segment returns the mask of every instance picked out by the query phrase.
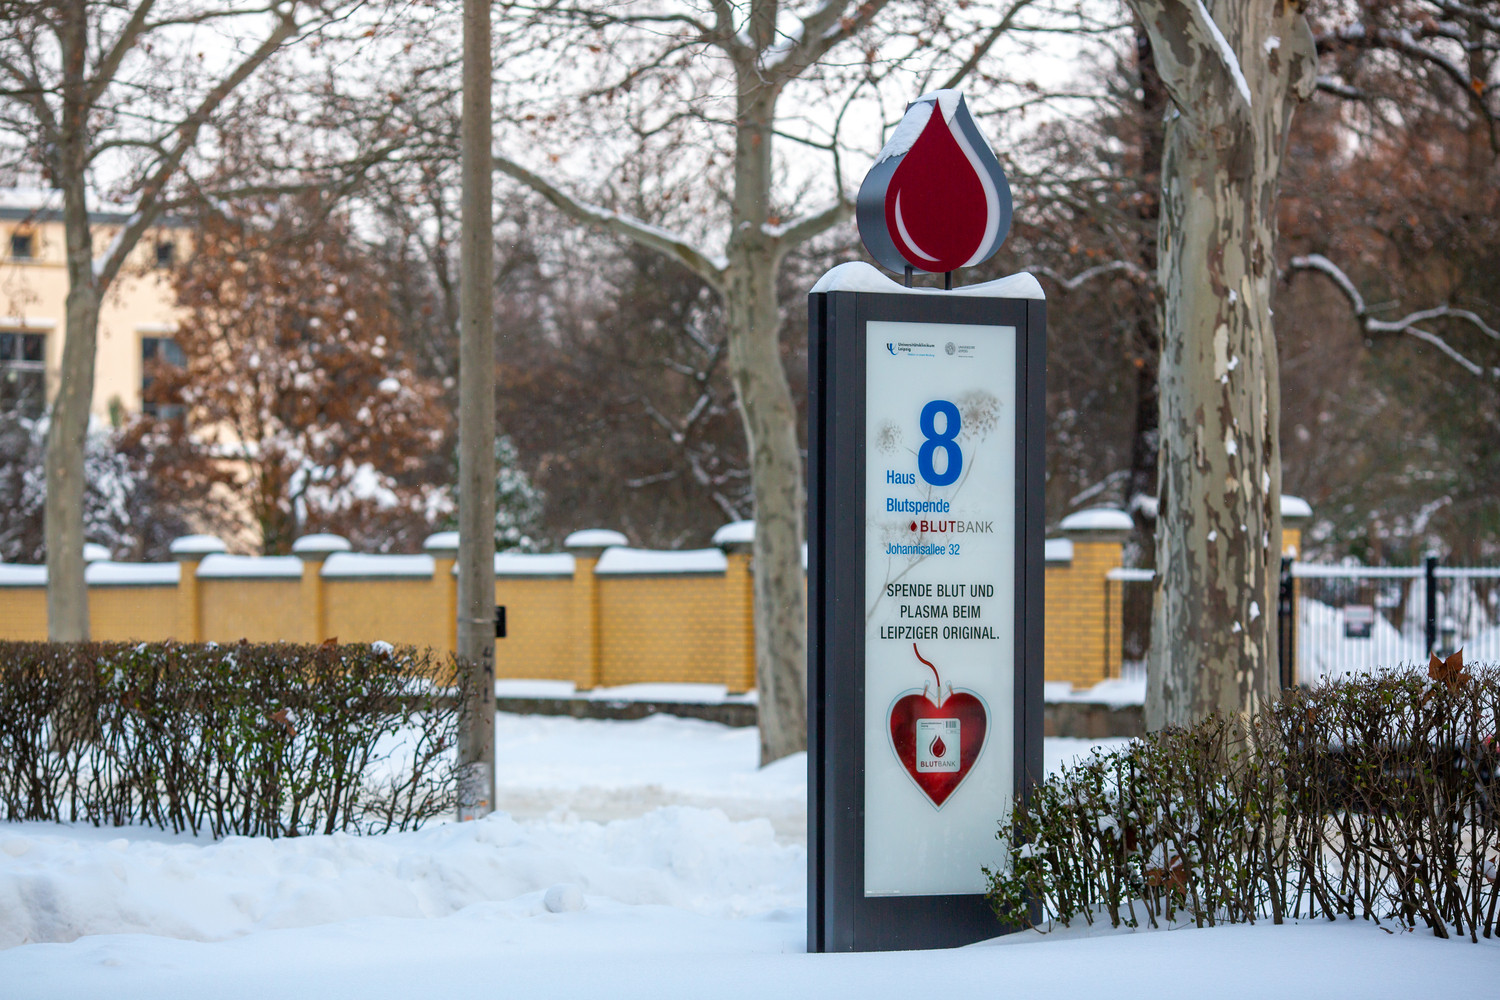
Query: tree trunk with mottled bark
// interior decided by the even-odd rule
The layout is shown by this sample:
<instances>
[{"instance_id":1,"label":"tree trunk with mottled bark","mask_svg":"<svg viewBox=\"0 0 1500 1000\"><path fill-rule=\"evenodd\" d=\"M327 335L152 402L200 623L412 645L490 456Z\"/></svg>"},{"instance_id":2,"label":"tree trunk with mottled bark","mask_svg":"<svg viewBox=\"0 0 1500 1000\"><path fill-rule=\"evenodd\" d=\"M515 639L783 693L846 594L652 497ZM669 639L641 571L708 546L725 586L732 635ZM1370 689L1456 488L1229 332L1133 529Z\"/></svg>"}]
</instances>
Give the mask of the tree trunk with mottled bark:
<instances>
[{"instance_id":1,"label":"tree trunk with mottled bark","mask_svg":"<svg viewBox=\"0 0 1500 1000\"><path fill-rule=\"evenodd\" d=\"M1159 281L1162 291L1157 575L1146 710L1148 728L1187 724L1214 712L1236 714L1253 711L1277 694L1275 602L1281 538L1278 374L1271 306L1275 269L1277 183L1287 132L1296 103L1312 93L1317 59L1300 3L1281 0L1216 0L1212 14L1197 0L1131 0L1149 32L1156 63L1172 101L1166 124L1159 250Z\"/></svg>"}]
</instances>

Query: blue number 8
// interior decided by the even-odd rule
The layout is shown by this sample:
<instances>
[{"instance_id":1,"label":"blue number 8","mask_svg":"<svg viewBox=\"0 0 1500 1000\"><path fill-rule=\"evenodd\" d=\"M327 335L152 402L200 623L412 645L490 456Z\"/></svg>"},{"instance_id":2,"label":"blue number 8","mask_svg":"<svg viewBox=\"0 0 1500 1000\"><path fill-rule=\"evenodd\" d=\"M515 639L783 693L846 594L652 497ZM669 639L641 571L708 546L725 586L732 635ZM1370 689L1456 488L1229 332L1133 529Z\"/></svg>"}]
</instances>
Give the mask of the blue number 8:
<instances>
[{"instance_id":1,"label":"blue number 8","mask_svg":"<svg viewBox=\"0 0 1500 1000\"><path fill-rule=\"evenodd\" d=\"M955 482L961 473L963 461L961 451L955 439L961 426L959 411L953 402L945 400L932 400L925 405L920 415L919 426L925 440L918 452L918 469L924 480L935 486L946 486ZM940 448L945 452L947 466L942 474L935 470L933 460L935 451ZM940 435L936 429L936 417L940 414L945 417L945 429Z\"/></svg>"}]
</instances>

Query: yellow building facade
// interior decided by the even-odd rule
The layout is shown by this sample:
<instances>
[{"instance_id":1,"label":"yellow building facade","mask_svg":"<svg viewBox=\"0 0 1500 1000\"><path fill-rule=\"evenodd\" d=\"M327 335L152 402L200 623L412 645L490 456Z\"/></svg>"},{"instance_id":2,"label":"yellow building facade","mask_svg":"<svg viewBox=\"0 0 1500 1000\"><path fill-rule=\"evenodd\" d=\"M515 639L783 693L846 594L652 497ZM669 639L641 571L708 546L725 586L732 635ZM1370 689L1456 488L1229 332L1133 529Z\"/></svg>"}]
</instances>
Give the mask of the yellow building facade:
<instances>
[{"instance_id":1,"label":"yellow building facade","mask_svg":"<svg viewBox=\"0 0 1500 1000\"><path fill-rule=\"evenodd\" d=\"M66 240L60 214L61 192L49 189L0 189L0 408L40 413L56 393L61 369L68 281L65 257ZM140 241L103 301L99 323L94 392L91 409L95 416L108 420L141 410L146 358L170 353L177 317L171 267L190 250L190 229L170 222L149 231ZM125 220L125 214L102 211L91 214L95 255L105 250Z\"/></svg>"}]
</instances>

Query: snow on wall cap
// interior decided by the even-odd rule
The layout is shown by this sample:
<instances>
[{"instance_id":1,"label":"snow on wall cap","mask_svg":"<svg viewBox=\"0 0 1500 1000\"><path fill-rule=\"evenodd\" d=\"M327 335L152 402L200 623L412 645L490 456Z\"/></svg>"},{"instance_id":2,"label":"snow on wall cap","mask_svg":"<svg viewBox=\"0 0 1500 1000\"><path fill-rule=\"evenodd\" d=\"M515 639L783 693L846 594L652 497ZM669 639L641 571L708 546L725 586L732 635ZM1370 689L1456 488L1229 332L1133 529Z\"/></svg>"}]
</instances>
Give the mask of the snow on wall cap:
<instances>
[{"instance_id":1,"label":"snow on wall cap","mask_svg":"<svg viewBox=\"0 0 1500 1000\"><path fill-rule=\"evenodd\" d=\"M181 568L180 563L128 563L98 562L89 565L85 572L86 583L92 586L175 586L180 582Z\"/></svg>"},{"instance_id":2,"label":"snow on wall cap","mask_svg":"<svg viewBox=\"0 0 1500 1000\"><path fill-rule=\"evenodd\" d=\"M701 573L724 573L728 565L726 555L718 549L686 550L644 550L616 546L603 554L595 570L598 575Z\"/></svg>"},{"instance_id":3,"label":"snow on wall cap","mask_svg":"<svg viewBox=\"0 0 1500 1000\"><path fill-rule=\"evenodd\" d=\"M1074 555L1073 542L1068 539L1045 539L1044 544L1044 562L1071 562Z\"/></svg>"},{"instance_id":4,"label":"snow on wall cap","mask_svg":"<svg viewBox=\"0 0 1500 1000\"><path fill-rule=\"evenodd\" d=\"M571 533L565 538L564 543L565 548L605 548L628 545L628 540L626 536L619 532L607 529L585 529Z\"/></svg>"},{"instance_id":5,"label":"snow on wall cap","mask_svg":"<svg viewBox=\"0 0 1500 1000\"><path fill-rule=\"evenodd\" d=\"M432 578L435 569L434 560L430 555L389 555L334 552L323 563L320 575L325 578Z\"/></svg>"},{"instance_id":6,"label":"snow on wall cap","mask_svg":"<svg viewBox=\"0 0 1500 1000\"><path fill-rule=\"evenodd\" d=\"M1114 508L1098 507L1077 512L1063 519L1059 528L1066 532L1106 532L1129 531L1133 529L1134 525L1130 517L1124 512Z\"/></svg>"},{"instance_id":7,"label":"snow on wall cap","mask_svg":"<svg viewBox=\"0 0 1500 1000\"><path fill-rule=\"evenodd\" d=\"M726 524L717 530L712 538L713 545L720 546L753 543L755 536L755 520L742 520Z\"/></svg>"},{"instance_id":8,"label":"snow on wall cap","mask_svg":"<svg viewBox=\"0 0 1500 1000\"><path fill-rule=\"evenodd\" d=\"M170 544L170 551L172 555L181 557L199 555L207 555L226 552L226 546L219 538L204 534L195 534L177 538Z\"/></svg>"},{"instance_id":9,"label":"snow on wall cap","mask_svg":"<svg viewBox=\"0 0 1500 1000\"><path fill-rule=\"evenodd\" d=\"M296 556L249 556L218 554L211 554L204 559L198 569L197 577L209 579L299 579L303 571L302 561Z\"/></svg>"},{"instance_id":10,"label":"snow on wall cap","mask_svg":"<svg viewBox=\"0 0 1500 1000\"><path fill-rule=\"evenodd\" d=\"M1300 497L1283 494L1280 498L1280 511L1283 519L1309 519L1314 515L1309 503Z\"/></svg>"},{"instance_id":11,"label":"snow on wall cap","mask_svg":"<svg viewBox=\"0 0 1500 1000\"><path fill-rule=\"evenodd\" d=\"M868 262L853 261L837 265L820 278L810 291L814 293L845 291L890 294L1045 300L1045 294L1038 280L1031 273L1023 272L988 282L956 287L950 290L928 287L907 287L902 283L894 280Z\"/></svg>"},{"instance_id":12,"label":"snow on wall cap","mask_svg":"<svg viewBox=\"0 0 1500 1000\"><path fill-rule=\"evenodd\" d=\"M91 563L109 561L111 557L110 551L103 545L96 543L86 543L83 547L83 559L86 564Z\"/></svg>"},{"instance_id":13,"label":"snow on wall cap","mask_svg":"<svg viewBox=\"0 0 1500 1000\"><path fill-rule=\"evenodd\" d=\"M428 552L456 552L459 547L459 533L455 531L444 531L431 534L424 540L423 549Z\"/></svg>"},{"instance_id":14,"label":"snow on wall cap","mask_svg":"<svg viewBox=\"0 0 1500 1000\"><path fill-rule=\"evenodd\" d=\"M317 533L297 538L292 547L293 553L299 555L305 554L310 555L325 554L351 551L351 545L345 537L330 533Z\"/></svg>"}]
</instances>

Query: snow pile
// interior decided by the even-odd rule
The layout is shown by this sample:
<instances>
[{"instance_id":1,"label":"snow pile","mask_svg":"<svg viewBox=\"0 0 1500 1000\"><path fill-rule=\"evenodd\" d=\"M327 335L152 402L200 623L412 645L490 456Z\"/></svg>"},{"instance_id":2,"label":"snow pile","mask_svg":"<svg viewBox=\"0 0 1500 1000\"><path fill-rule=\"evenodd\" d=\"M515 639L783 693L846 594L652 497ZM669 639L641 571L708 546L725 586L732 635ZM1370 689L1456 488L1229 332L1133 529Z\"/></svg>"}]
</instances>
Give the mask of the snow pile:
<instances>
[{"instance_id":1,"label":"snow pile","mask_svg":"<svg viewBox=\"0 0 1500 1000\"><path fill-rule=\"evenodd\" d=\"M370 916L426 918L446 916L478 903L516 900L536 894L525 906L542 912L547 891L569 885L553 894L555 906L602 898L630 905L663 905L709 916L736 917L803 902L805 855L801 846L779 844L768 820L733 823L719 811L672 807L606 824L572 820L519 823L501 812L476 823L443 825L416 832L362 838L340 834L292 839L230 838L220 842L167 841L146 831L99 831L113 839L80 836L79 829L45 824L10 824L0 839L0 949L40 942L68 942L89 934L142 933L189 940L220 940L266 930L327 924Z\"/></svg>"},{"instance_id":2,"label":"snow pile","mask_svg":"<svg viewBox=\"0 0 1500 1000\"><path fill-rule=\"evenodd\" d=\"M686 806L720 811L732 820L767 819L783 840L805 843L806 754L795 754L764 768L758 768L759 738L756 728L734 728L707 721L659 715L632 722L551 716L523 716L499 713L496 724L497 759L502 762L497 781L497 806L519 819L571 817L602 822L642 814L661 806Z\"/></svg>"},{"instance_id":3,"label":"snow pile","mask_svg":"<svg viewBox=\"0 0 1500 1000\"><path fill-rule=\"evenodd\" d=\"M894 984L926 984L943 994L1044 996L1263 997L1272 991L1297 996L1413 997L1474 994L1475 984L1493 979L1500 944L1439 941L1359 923L1243 926L1173 932L1122 932L1080 927L1044 938L1030 932L956 951L816 956L805 955L805 850L774 833L765 810L803 808L805 756L757 770L757 732L662 716L634 722L498 716L501 813L479 822L366 838L337 835L274 841L238 837L215 843L151 831L0 822L0 996L10 999L327 996L362 998L450 995L641 998L754 997L864 998L902 993ZM1093 741L1048 739L1048 770L1088 750ZM621 817L606 823L581 819L570 811L592 800L610 800ZM753 818L736 823L721 810L674 804L713 793ZM526 794L551 807L536 819L521 819L513 807Z\"/></svg>"},{"instance_id":4,"label":"snow pile","mask_svg":"<svg viewBox=\"0 0 1500 1000\"><path fill-rule=\"evenodd\" d=\"M1044 700L1048 703L1072 702L1102 704L1115 708L1144 704L1146 679L1143 671L1135 676L1105 679L1088 688L1075 691L1070 683L1065 681L1044 682Z\"/></svg>"}]
</instances>

